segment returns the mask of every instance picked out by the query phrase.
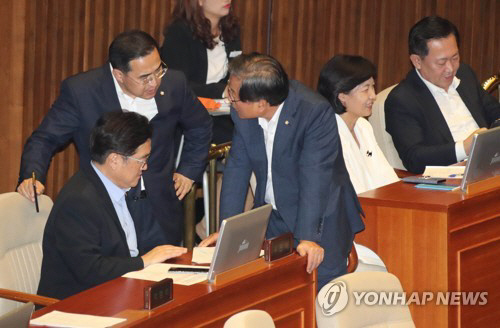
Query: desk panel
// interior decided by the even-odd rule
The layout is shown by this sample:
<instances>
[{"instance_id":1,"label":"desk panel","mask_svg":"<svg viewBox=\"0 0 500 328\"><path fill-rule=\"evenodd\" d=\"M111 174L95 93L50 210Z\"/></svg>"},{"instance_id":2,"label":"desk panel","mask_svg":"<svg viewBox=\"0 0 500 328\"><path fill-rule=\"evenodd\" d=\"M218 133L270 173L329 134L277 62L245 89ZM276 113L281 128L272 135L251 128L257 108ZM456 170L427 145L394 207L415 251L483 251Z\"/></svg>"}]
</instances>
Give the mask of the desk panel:
<instances>
[{"instance_id":1,"label":"desk panel","mask_svg":"<svg viewBox=\"0 0 500 328\"><path fill-rule=\"evenodd\" d=\"M356 236L356 241L371 248L379 254L389 270L400 279L404 289L408 294L414 291L422 292L471 291L489 291L488 304L484 306L447 306L432 304L420 305L410 304L410 311L417 327L480 327L495 326L500 320L500 238L500 189L472 196L457 192L447 192L417 189L413 185L399 182L360 195L360 200L366 215L366 230Z\"/></svg>"},{"instance_id":2,"label":"desk panel","mask_svg":"<svg viewBox=\"0 0 500 328\"><path fill-rule=\"evenodd\" d=\"M34 313L36 317L52 310L107 316L124 317L130 319L122 327L222 327L227 318L234 314L247 309L261 309L270 313L278 327L315 327L315 315L316 273L308 275L305 269L307 259L295 253L267 265L258 273L248 276L242 276L224 285L214 285L206 282L188 286L174 285L174 300L151 311L143 310L143 289L152 283L148 281L120 277L111 281L73 296ZM183 259L173 262L182 263Z\"/></svg>"}]
</instances>

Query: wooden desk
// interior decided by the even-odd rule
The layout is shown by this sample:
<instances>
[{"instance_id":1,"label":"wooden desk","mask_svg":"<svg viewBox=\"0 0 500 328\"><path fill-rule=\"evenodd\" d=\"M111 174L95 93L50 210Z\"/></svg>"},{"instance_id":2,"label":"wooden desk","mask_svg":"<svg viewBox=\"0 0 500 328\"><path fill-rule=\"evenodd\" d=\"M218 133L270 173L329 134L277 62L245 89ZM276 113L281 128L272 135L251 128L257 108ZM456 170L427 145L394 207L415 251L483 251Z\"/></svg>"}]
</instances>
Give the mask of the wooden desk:
<instances>
[{"instance_id":1,"label":"wooden desk","mask_svg":"<svg viewBox=\"0 0 500 328\"><path fill-rule=\"evenodd\" d=\"M66 299L58 303L35 312L34 317L55 310L77 313L107 316L124 317L130 319L122 327L222 327L227 318L236 313L248 309L262 309L271 314L277 327L315 327L315 316L316 274L306 274L306 258L293 254L270 264L265 264L261 270L250 276L239 278L224 285L211 285L206 282L188 286L174 285L174 300L151 311L143 310L143 289L152 282L121 277ZM190 255L174 262L179 263L190 262Z\"/></svg>"},{"instance_id":2,"label":"wooden desk","mask_svg":"<svg viewBox=\"0 0 500 328\"><path fill-rule=\"evenodd\" d=\"M447 306L431 304L410 306L411 313L417 327L498 327L500 323L500 189L473 196L468 196L459 192L447 192L416 189L413 185L399 182L378 189L360 194L360 200L366 215L366 230L356 237L356 241L373 249L379 254L389 270L399 278L407 295L414 291L424 292L451 291L488 291L488 304L483 306Z\"/></svg>"}]
</instances>

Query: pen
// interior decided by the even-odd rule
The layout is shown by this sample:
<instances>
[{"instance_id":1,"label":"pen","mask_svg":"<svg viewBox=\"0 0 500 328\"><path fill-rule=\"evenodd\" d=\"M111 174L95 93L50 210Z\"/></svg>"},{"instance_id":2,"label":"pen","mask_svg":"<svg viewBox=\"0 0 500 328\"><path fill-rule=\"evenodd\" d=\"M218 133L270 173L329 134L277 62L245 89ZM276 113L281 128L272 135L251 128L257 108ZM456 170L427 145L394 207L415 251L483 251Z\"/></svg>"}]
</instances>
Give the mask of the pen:
<instances>
[{"instance_id":1,"label":"pen","mask_svg":"<svg viewBox=\"0 0 500 328\"><path fill-rule=\"evenodd\" d=\"M449 178L462 178L463 176L463 174L453 174L449 175Z\"/></svg>"},{"instance_id":2,"label":"pen","mask_svg":"<svg viewBox=\"0 0 500 328\"><path fill-rule=\"evenodd\" d=\"M39 206L37 197L36 184L36 180L35 173L33 170L32 175L32 181L34 193L35 205L37 214L39 211Z\"/></svg>"}]
</instances>

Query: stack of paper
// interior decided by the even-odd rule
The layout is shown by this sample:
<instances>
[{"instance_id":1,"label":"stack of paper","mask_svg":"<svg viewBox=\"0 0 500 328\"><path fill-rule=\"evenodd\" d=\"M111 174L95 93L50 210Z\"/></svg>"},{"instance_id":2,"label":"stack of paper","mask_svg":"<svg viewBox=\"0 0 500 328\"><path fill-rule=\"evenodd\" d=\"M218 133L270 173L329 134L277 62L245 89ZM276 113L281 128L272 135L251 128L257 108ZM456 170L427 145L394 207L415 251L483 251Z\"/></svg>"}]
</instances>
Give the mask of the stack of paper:
<instances>
[{"instance_id":1,"label":"stack of paper","mask_svg":"<svg viewBox=\"0 0 500 328\"><path fill-rule=\"evenodd\" d=\"M123 322L127 320L123 318L108 317L88 315L69 313L58 311L52 311L38 318L30 320L30 324L35 325L47 326L54 327L64 327L87 328L91 327L96 328L100 328L109 327Z\"/></svg>"}]
</instances>

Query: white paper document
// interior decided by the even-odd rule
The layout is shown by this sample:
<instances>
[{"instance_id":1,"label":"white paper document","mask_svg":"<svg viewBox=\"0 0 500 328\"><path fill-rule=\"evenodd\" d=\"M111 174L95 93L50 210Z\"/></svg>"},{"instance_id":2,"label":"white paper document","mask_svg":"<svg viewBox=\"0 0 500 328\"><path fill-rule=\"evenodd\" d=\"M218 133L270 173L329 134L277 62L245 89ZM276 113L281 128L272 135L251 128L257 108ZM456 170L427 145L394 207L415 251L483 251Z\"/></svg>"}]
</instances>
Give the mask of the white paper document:
<instances>
[{"instance_id":1,"label":"white paper document","mask_svg":"<svg viewBox=\"0 0 500 328\"><path fill-rule=\"evenodd\" d=\"M215 249L215 247L194 247L193 249L192 262L197 263L211 263L214 255Z\"/></svg>"},{"instance_id":2,"label":"white paper document","mask_svg":"<svg viewBox=\"0 0 500 328\"><path fill-rule=\"evenodd\" d=\"M429 176L433 178L445 178L443 179L452 178L461 178L463 175L465 171L465 166L426 166L426 168L423 174L423 176Z\"/></svg>"},{"instance_id":3,"label":"white paper document","mask_svg":"<svg viewBox=\"0 0 500 328\"><path fill-rule=\"evenodd\" d=\"M209 113L209 114L213 116L228 115L230 114L230 103L225 99L214 99L214 101L221 105L220 106L220 107L214 110L210 110Z\"/></svg>"},{"instance_id":4,"label":"white paper document","mask_svg":"<svg viewBox=\"0 0 500 328\"><path fill-rule=\"evenodd\" d=\"M213 259L215 251L215 247L194 247L193 249L192 262L202 264L211 263ZM264 256L264 250L260 251L260 256Z\"/></svg>"},{"instance_id":5,"label":"white paper document","mask_svg":"<svg viewBox=\"0 0 500 328\"><path fill-rule=\"evenodd\" d=\"M98 316L79 314L70 313L58 311L52 311L38 318L30 320L30 324L35 325L42 325L54 327L98 328L110 327L123 322L127 319L119 318Z\"/></svg>"},{"instance_id":6,"label":"white paper document","mask_svg":"<svg viewBox=\"0 0 500 328\"><path fill-rule=\"evenodd\" d=\"M208 269L208 266L195 266L161 263L153 264L142 270L130 272L124 275L122 277L137 279L155 281L160 281L166 278L172 278L174 284L185 285L192 285L202 281L207 280L208 274L192 273L169 273L169 269L173 267L182 267L203 268Z\"/></svg>"}]
</instances>

